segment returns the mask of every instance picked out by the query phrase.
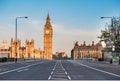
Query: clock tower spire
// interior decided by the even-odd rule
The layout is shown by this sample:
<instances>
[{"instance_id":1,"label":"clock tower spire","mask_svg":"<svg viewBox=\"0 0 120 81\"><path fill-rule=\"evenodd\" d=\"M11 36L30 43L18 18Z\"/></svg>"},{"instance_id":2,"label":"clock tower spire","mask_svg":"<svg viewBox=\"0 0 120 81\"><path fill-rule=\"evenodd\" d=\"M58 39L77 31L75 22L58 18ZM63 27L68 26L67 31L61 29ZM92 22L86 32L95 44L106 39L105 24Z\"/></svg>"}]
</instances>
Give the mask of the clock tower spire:
<instances>
[{"instance_id":1,"label":"clock tower spire","mask_svg":"<svg viewBox=\"0 0 120 81\"><path fill-rule=\"evenodd\" d=\"M48 15L46 19L46 24L50 24L50 21L49 12Z\"/></svg>"},{"instance_id":2,"label":"clock tower spire","mask_svg":"<svg viewBox=\"0 0 120 81\"><path fill-rule=\"evenodd\" d=\"M53 31L50 20L49 13L48 14L48 15L46 19L46 23L44 27L44 59L52 60L52 39Z\"/></svg>"}]
</instances>

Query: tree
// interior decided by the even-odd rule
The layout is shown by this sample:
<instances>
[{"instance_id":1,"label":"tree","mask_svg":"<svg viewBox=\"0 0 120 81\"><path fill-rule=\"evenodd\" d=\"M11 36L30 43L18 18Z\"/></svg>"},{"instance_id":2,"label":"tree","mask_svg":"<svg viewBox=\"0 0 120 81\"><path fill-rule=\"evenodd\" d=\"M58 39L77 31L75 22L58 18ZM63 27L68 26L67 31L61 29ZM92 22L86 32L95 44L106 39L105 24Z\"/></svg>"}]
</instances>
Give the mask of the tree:
<instances>
[{"instance_id":1,"label":"tree","mask_svg":"<svg viewBox=\"0 0 120 81\"><path fill-rule=\"evenodd\" d=\"M107 50L108 49L112 49L113 44L115 46L115 50L116 52L120 52L120 17L111 17L111 23L109 24L105 30L101 30L101 35L97 37L101 40L99 41L104 41L106 45Z\"/></svg>"},{"instance_id":2,"label":"tree","mask_svg":"<svg viewBox=\"0 0 120 81\"><path fill-rule=\"evenodd\" d=\"M104 41L106 45L107 49L110 45L110 42L109 37L110 39L110 34L108 30L106 28L105 30L101 30L101 36L98 36L98 37L100 40L100 42Z\"/></svg>"}]
</instances>

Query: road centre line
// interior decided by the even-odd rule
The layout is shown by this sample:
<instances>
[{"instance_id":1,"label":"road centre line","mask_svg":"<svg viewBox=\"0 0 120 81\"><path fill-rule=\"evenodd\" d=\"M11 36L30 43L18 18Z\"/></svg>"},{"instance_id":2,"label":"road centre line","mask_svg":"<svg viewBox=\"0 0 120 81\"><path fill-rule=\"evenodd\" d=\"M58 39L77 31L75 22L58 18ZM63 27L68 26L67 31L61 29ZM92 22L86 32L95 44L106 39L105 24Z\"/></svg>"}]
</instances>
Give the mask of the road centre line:
<instances>
[{"instance_id":1,"label":"road centre line","mask_svg":"<svg viewBox=\"0 0 120 81\"><path fill-rule=\"evenodd\" d=\"M67 74L67 72L65 71L66 76Z\"/></svg>"},{"instance_id":2,"label":"road centre line","mask_svg":"<svg viewBox=\"0 0 120 81\"><path fill-rule=\"evenodd\" d=\"M92 67L81 63L77 63L80 64L82 66L95 70L101 72L111 75L118 77L120 77L120 75L119 75L112 73L102 70L95 68Z\"/></svg>"},{"instance_id":3,"label":"road centre line","mask_svg":"<svg viewBox=\"0 0 120 81\"><path fill-rule=\"evenodd\" d=\"M51 74L48 79L49 81L51 78Z\"/></svg>"},{"instance_id":4,"label":"road centre line","mask_svg":"<svg viewBox=\"0 0 120 81\"><path fill-rule=\"evenodd\" d=\"M51 73L52 76L53 72L53 70Z\"/></svg>"},{"instance_id":5,"label":"road centre line","mask_svg":"<svg viewBox=\"0 0 120 81\"><path fill-rule=\"evenodd\" d=\"M67 76L70 81L71 79L71 78L66 71L61 62L61 59L60 61L62 68Z\"/></svg>"},{"instance_id":6,"label":"road centre line","mask_svg":"<svg viewBox=\"0 0 120 81\"><path fill-rule=\"evenodd\" d=\"M53 75L53 71L54 71L58 61L57 61L54 66L54 68L53 68L51 73L50 74L49 78L47 79L50 80L51 78L52 73Z\"/></svg>"},{"instance_id":7,"label":"road centre line","mask_svg":"<svg viewBox=\"0 0 120 81\"><path fill-rule=\"evenodd\" d=\"M58 62L58 59L56 63L57 64L55 64L53 69L48 79L49 81L51 79L55 69ZM69 80L71 80L70 76L68 74L65 70L65 69L62 65L61 60L60 59L60 64L63 70L67 76ZM57 77L57 79L58 79L58 78Z\"/></svg>"},{"instance_id":8,"label":"road centre line","mask_svg":"<svg viewBox=\"0 0 120 81\"><path fill-rule=\"evenodd\" d=\"M69 80L71 80L71 77L68 75Z\"/></svg>"},{"instance_id":9,"label":"road centre line","mask_svg":"<svg viewBox=\"0 0 120 81\"><path fill-rule=\"evenodd\" d=\"M19 70L30 67L36 65L43 63L45 62L41 62L39 63L33 64L22 67L16 69L10 70L3 72L0 73L0 75L1 75L15 71Z\"/></svg>"}]
</instances>

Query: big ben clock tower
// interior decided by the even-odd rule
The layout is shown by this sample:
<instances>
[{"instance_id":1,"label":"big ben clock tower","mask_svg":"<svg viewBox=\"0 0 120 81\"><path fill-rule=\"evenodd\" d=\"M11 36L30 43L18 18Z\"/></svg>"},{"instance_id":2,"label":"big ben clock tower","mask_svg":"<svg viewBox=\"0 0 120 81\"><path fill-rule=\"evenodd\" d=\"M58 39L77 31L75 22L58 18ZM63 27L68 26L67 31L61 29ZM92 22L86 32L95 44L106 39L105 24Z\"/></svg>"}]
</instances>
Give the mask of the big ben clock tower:
<instances>
[{"instance_id":1,"label":"big ben clock tower","mask_svg":"<svg viewBox=\"0 0 120 81\"><path fill-rule=\"evenodd\" d=\"M52 60L52 39L53 31L50 21L49 12L48 15L46 19L46 23L44 27L44 59Z\"/></svg>"}]
</instances>

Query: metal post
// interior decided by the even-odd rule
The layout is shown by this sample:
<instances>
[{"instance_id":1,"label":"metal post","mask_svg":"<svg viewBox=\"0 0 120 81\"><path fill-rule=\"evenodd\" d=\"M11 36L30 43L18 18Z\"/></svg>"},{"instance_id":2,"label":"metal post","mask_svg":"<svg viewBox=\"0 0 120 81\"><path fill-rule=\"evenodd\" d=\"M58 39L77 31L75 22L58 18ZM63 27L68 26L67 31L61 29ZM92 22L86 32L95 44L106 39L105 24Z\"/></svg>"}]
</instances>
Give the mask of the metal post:
<instances>
[{"instance_id":1,"label":"metal post","mask_svg":"<svg viewBox=\"0 0 120 81\"><path fill-rule=\"evenodd\" d=\"M97 61L98 59L98 43L97 45Z\"/></svg>"},{"instance_id":2,"label":"metal post","mask_svg":"<svg viewBox=\"0 0 120 81\"><path fill-rule=\"evenodd\" d=\"M101 17L101 19L108 18L112 19L111 20L111 25L113 28L113 17ZM108 45L112 47L114 45L111 45L111 41L112 42L110 38L110 43L109 41L110 44ZM111 55L110 63L112 64L112 57ZM113 34L112 37L113 39ZM112 33L113 33L113 32L112 31Z\"/></svg>"},{"instance_id":3,"label":"metal post","mask_svg":"<svg viewBox=\"0 0 120 81\"><path fill-rule=\"evenodd\" d=\"M16 20L15 23L16 21L15 26L16 24L15 31L15 63L17 63L17 18L16 16Z\"/></svg>"},{"instance_id":4,"label":"metal post","mask_svg":"<svg viewBox=\"0 0 120 81\"><path fill-rule=\"evenodd\" d=\"M17 18L29 18L25 16L26 17L16 17L15 22L15 62L16 64L18 59L17 58Z\"/></svg>"},{"instance_id":5,"label":"metal post","mask_svg":"<svg viewBox=\"0 0 120 81\"><path fill-rule=\"evenodd\" d=\"M36 62L35 57L35 48L34 51L34 59Z\"/></svg>"},{"instance_id":6,"label":"metal post","mask_svg":"<svg viewBox=\"0 0 120 81\"><path fill-rule=\"evenodd\" d=\"M119 55L119 65L120 63L120 53Z\"/></svg>"}]
</instances>

